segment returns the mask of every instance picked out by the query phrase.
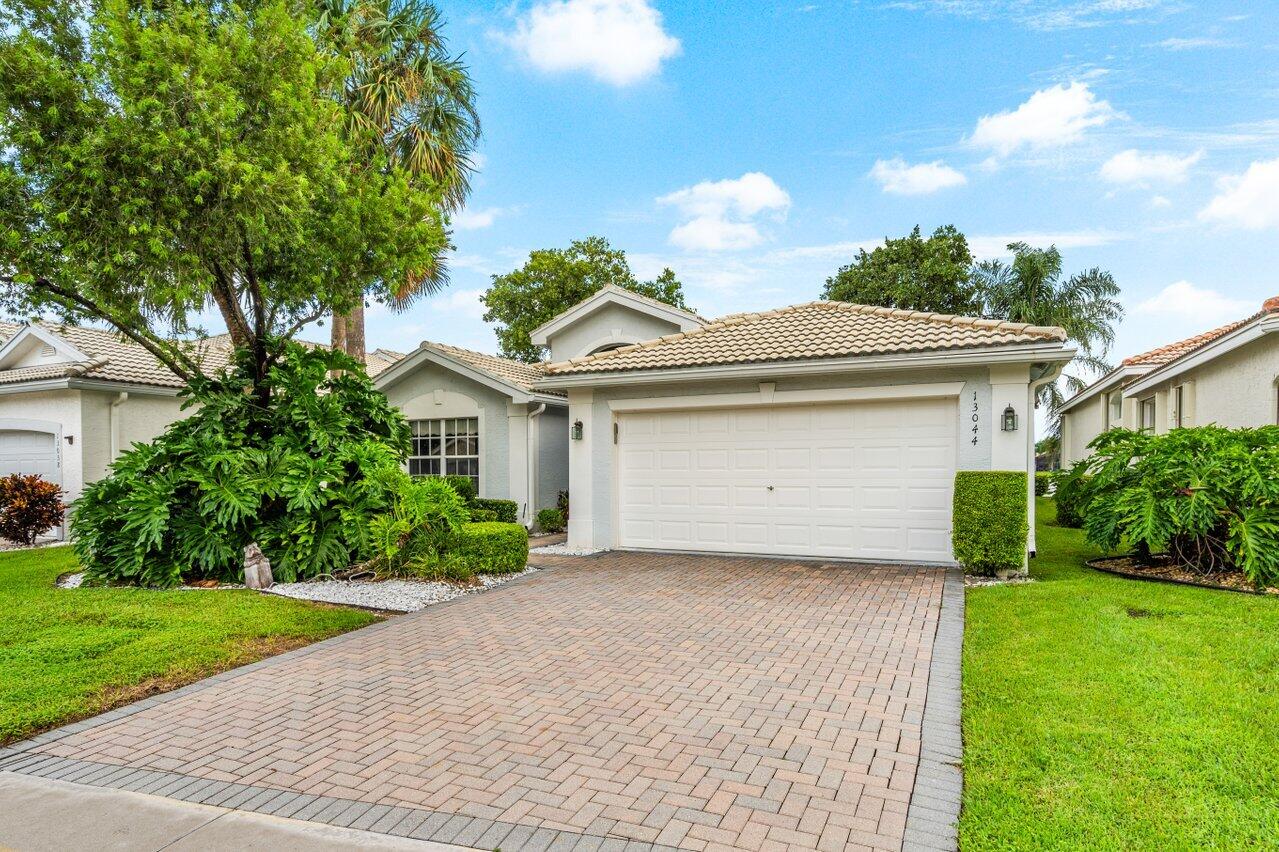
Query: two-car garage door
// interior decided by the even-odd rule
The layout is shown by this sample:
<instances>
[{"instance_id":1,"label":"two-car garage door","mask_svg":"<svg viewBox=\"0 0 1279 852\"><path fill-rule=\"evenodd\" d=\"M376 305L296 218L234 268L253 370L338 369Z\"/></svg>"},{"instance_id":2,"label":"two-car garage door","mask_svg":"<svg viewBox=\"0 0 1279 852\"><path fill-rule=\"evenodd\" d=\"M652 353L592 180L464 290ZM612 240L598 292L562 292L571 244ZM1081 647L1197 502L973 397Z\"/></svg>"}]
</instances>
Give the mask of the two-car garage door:
<instances>
[{"instance_id":1,"label":"two-car garage door","mask_svg":"<svg viewBox=\"0 0 1279 852\"><path fill-rule=\"evenodd\" d=\"M952 484L956 462L956 401L951 398L880 401L842 404L629 413L620 416L618 515L620 547L948 563L953 558L950 541Z\"/></svg>"}]
</instances>

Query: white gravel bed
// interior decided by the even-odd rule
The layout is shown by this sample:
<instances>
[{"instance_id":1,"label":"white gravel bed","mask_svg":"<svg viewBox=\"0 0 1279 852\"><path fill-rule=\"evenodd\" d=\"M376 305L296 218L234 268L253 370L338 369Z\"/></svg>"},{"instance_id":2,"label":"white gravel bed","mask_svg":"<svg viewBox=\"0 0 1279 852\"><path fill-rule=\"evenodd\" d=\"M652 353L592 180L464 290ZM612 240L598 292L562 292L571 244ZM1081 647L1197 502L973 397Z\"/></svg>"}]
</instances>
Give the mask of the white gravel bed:
<instances>
[{"instance_id":1,"label":"white gravel bed","mask_svg":"<svg viewBox=\"0 0 1279 852\"><path fill-rule=\"evenodd\" d=\"M527 566L522 572L503 575L478 575L479 586L465 587L438 581L404 580L368 581L339 581L278 583L265 592L293 598L339 604L344 604L389 611L416 612L430 605L501 585L515 578L537 570Z\"/></svg>"},{"instance_id":2,"label":"white gravel bed","mask_svg":"<svg viewBox=\"0 0 1279 852\"><path fill-rule=\"evenodd\" d=\"M63 576L58 580L56 584L58 588L69 589L79 588L82 584L84 579L84 573L80 572Z\"/></svg>"},{"instance_id":3,"label":"white gravel bed","mask_svg":"<svg viewBox=\"0 0 1279 852\"><path fill-rule=\"evenodd\" d=\"M83 571L61 577L56 584L58 588L73 589L82 587L85 575ZM233 589L242 589L247 588L242 584L221 583L215 586L202 587L182 585L176 587L172 590L182 590L203 591Z\"/></svg>"},{"instance_id":4,"label":"white gravel bed","mask_svg":"<svg viewBox=\"0 0 1279 852\"><path fill-rule=\"evenodd\" d=\"M528 551L532 554L539 554L565 556L586 556L604 552L608 549L575 549L570 547L566 544L561 543L532 548Z\"/></svg>"},{"instance_id":5,"label":"white gravel bed","mask_svg":"<svg viewBox=\"0 0 1279 852\"><path fill-rule=\"evenodd\" d=\"M996 577L966 574L964 577L964 585L967 587L982 587L1012 585L1022 585L1036 582L1033 578L1020 576L1002 579Z\"/></svg>"}]
</instances>

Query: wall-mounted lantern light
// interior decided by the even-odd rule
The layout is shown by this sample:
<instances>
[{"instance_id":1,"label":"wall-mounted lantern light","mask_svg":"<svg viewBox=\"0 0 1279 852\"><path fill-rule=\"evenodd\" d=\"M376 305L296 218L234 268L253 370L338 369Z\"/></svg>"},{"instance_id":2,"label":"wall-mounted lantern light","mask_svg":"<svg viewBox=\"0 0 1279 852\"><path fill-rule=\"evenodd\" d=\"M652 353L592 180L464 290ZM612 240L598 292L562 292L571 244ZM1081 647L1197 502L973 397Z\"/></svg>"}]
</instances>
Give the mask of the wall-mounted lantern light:
<instances>
[{"instance_id":1,"label":"wall-mounted lantern light","mask_svg":"<svg viewBox=\"0 0 1279 852\"><path fill-rule=\"evenodd\" d=\"M582 440L584 428L581 420L575 420L571 427L571 440Z\"/></svg>"},{"instance_id":2,"label":"wall-mounted lantern light","mask_svg":"<svg viewBox=\"0 0 1279 852\"><path fill-rule=\"evenodd\" d=\"M1001 429L1006 432L1016 431L1018 418L1016 412L1010 404L1005 409L1002 416Z\"/></svg>"}]
</instances>

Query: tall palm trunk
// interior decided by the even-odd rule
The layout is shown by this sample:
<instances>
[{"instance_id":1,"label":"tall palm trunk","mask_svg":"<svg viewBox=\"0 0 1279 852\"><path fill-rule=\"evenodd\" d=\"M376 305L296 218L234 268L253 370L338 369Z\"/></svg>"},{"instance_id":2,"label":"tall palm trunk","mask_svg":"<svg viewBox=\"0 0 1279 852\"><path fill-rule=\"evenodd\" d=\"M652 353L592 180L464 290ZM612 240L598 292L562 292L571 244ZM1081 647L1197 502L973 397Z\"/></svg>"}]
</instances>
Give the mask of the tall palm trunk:
<instances>
[{"instance_id":1,"label":"tall palm trunk","mask_svg":"<svg viewBox=\"0 0 1279 852\"><path fill-rule=\"evenodd\" d=\"M347 314L334 318L334 348L341 348L349 355L363 365L366 361L365 312L363 301L359 300ZM341 329L342 339L340 343L337 339L339 325Z\"/></svg>"}]
</instances>

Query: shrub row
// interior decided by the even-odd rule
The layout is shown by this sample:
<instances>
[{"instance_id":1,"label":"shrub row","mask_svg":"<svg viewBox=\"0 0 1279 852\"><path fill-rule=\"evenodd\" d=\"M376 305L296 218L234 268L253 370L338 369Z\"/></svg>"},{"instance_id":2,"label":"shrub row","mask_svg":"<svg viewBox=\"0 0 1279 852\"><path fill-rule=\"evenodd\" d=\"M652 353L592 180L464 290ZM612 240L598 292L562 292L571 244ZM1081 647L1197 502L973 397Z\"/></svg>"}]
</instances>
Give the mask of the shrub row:
<instances>
[{"instance_id":1,"label":"shrub row","mask_svg":"<svg viewBox=\"0 0 1279 852\"><path fill-rule=\"evenodd\" d=\"M556 533L561 532L565 529L566 521L563 511L558 508L545 508L538 512L536 518L537 525L542 531L550 533Z\"/></svg>"},{"instance_id":2,"label":"shrub row","mask_svg":"<svg viewBox=\"0 0 1279 852\"><path fill-rule=\"evenodd\" d=\"M450 556L472 573L506 574L522 571L527 563L528 545L528 532L522 525L514 523L486 522L464 524L459 530L453 543L450 547Z\"/></svg>"},{"instance_id":3,"label":"shrub row","mask_svg":"<svg viewBox=\"0 0 1279 852\"><path fill-rule=\"evenodd\" d=\"M1049 471L1037 471L1035 474L1035 496L1047 496L1053 481L1054 473Z\"/></svg>"}]
</instances>

